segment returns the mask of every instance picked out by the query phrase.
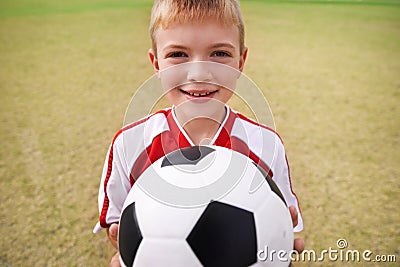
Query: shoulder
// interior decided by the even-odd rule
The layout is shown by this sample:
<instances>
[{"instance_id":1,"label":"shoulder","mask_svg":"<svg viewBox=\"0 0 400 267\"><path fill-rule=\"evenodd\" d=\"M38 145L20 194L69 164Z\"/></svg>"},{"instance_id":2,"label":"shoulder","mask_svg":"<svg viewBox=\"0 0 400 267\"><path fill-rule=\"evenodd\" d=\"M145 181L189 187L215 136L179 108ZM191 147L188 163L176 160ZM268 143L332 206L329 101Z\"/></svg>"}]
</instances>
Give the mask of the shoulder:
<instances>
[{"instance_id":1,"label":"shoulder","mask_svg":"<svg viewBox=\"0 0 400 267\"><path fill-rule=\"evenodd\" d=\"M168 125L167 118L171 112L171 108L167 109L163 109L151 114L150 115L139 120L128 124L121 128L114 136L112 143L112 145L124 143L128 143L130 144L144 141L145 137L149 138L153 138L155 136L168 129Z\"/></svg>"},{"instance_id":2,"label":"shoulder","mask_svg":"<svg viewBox=\"0 0 400 267\"><path fill-rule=\"evenodd\" d=\"M276 163L277 158L280 158L285 155L285 151L284 146L282 140L276 131L270 127L255 121L239 113L235 112L235 121L232 128L230 135L233 142L240 143L248 148L249 152L250 151L259 158L263 160L267 165L272 166Z\"/></svg>"},{"instance_id":3,"label":"shoulder","mask_svg":"<svg viewBox=\"0 0 400 267\"><path fill-rule=\"evenodd\" d=\"M261 135L267 138L271 138L280 143L283 144L283 141L279 134L273 128L258 122L238 112L234 111L232 111L235 115L235 122L232 129L232 135L238 134L240 132L247 134L249 138L252 137L256 137L253 135Z\"/></svg>"}]
</instances>

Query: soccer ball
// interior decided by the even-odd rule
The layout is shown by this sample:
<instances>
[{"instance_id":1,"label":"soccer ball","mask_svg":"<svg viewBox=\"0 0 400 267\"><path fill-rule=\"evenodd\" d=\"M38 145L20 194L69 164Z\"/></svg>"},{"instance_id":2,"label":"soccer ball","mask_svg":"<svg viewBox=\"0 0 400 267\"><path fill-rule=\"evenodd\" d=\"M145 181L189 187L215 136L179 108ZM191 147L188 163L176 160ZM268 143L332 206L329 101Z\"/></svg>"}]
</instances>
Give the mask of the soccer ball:
<instances>
[{"instance_id":1,"label":"soccer ball","mask_svg":"<svg viewBox=\"0 0 400 267\"><path fill-rule=\"evenodd\" d=\"M270 252L289 253L293 247L293 227L289 211L279 190L268 174L248 157L230 149L213 146L195 146L175 151L159 159L146 169L133 186L126 199L120 220L118 240L121 266L288 266L291 261L272 258L260 258L260 252L266 253L265 248Z\"/></svg>"}]
</instances>

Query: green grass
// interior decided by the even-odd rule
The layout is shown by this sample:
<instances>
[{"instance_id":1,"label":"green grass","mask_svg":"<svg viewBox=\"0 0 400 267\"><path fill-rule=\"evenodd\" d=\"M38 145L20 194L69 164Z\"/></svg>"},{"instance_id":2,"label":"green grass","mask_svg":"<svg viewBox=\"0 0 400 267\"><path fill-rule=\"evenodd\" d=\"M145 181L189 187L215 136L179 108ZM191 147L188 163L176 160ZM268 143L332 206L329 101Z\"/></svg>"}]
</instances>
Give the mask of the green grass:
<instances>
[{"instance_id":1,"label":"green grass","mask_svg":"<svg viewBox=\"0 0 400 267\"><path fill-rule=\"evenodd\" d=\"M0 244L0 266L106 266L113 252L104 234L93 235L91 231L97 219L97 191L106 150L113 135L123 123L124 112L135 89L154 73L146 55L150 44L147 31L151 4L147 1L90 1L0 1L0 111L2 148L0 152L0 234L3 238ZM396 4L386 5L357 4L349 5L334 3L325 4L269 1L241 1L247 31L246 42L250 49L245 72L265 93L273 111L278 132L284 139L289 159L294 188L299 197L305 223L304 237L308 249L319 251L335 246L337 238L346 238L351 249L370 249L376 254L395 254L399 262L400 233L399 228L399 157L400 43L400 6ZM298 263L297 266L344 266L339 262Z\"/></svg>"}]
</instances>

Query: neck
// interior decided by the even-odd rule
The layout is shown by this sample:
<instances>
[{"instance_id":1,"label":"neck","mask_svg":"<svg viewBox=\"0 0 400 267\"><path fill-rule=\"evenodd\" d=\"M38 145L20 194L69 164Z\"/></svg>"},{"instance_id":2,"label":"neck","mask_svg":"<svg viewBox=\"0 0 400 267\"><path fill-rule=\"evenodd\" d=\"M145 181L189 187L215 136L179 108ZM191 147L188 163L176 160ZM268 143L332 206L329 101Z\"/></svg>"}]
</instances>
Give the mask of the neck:
<instances>
[{"instance_id":1,"label":"neck","mask_svg":"<svg viewBox=\"0 0 400 267\"><path fill-rule=\"evenodd\" d=\"M226 111L225 106L212 116L202 117L199 116L194 118L188 119L186 115L178 109L175 109L175 114L179 122L182 126L186 133L194 144L195 145L209 145L215 136L218 130L226 115Z\"/></svg>"}]
</instances>

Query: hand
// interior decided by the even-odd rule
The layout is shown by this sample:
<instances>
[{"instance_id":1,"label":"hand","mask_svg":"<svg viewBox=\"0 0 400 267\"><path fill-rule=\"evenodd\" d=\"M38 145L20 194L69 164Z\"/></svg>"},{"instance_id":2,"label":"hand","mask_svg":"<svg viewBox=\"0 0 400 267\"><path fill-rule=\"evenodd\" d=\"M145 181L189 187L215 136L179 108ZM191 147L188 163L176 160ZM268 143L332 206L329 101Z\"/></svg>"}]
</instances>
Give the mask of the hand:
<instances>
[{"instance_id":1,"label":"hand","mask_svg":"<svg viewBox=\"0 0 400 267\"><path fill-rule=\"evenodd\" d=\"M107 234L110 241L113 246L117 249L118 249L118 224L112 224L107 230ZM110 267L120 267L119 252L117 252L112 258L110 262Z\"/></svg>"},{"instance_id":2,"label":"hand","mask_svg":"<svg viewBox=\"0 0 400 267\"><path fill-rule=\"evenodd\" d=\"M118 224L114 223L107 229L107 235L112 245L117 249L118 249Z\"/></svg>"},{"instance_id":3,"label":"hand","mask_svg":"<svg viewBox=\"0 0 400 267\"><path fill-rule=\"evenodd\" d=\"M297 252L302 253L302 250L303 252L305 246L304 241L302 238L295 238L294 241L294 248ZM298 213L295 207L294 206L290 206L289 209L292 218L293 226L293 227L297 226L298 222Z\"/></svg>"},{"instance_id":4,"label":"hand","mask_svg":"<svg viewBox=\"0 0 400 267\"><path fill-rule=\"evenodd\" d=\"M112 258L110 262L110 267L121 267L119 257L119 252L117 252Z\"/></svg>"}]
</instances>

